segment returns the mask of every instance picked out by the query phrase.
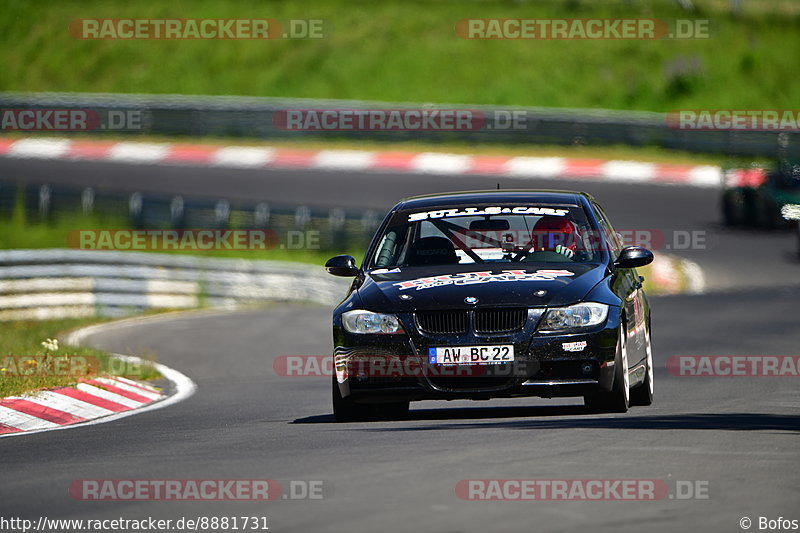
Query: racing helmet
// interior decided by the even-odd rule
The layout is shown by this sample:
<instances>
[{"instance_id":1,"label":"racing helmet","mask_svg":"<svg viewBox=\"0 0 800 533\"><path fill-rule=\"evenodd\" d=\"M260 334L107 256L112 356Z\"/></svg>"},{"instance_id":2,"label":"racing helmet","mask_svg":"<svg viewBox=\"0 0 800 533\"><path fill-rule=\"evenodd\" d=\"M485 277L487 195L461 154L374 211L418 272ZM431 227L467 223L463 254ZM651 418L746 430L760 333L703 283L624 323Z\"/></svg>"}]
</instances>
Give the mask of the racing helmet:
<instances>
[{"instance_id":1,"label":"racing helmet","mask_svg":"<svg viewBox=\"0 0 800 533\"><path fill-rule=\"evenodd\" d=\"M550 251L560 253L568 257L572 257L578 248L578 244L580 240L577 226L570 220L564 217L560 216L545 215L540 218L534 226L532 233L532 241L535 251Z\"/></svg>"}]
</instances>

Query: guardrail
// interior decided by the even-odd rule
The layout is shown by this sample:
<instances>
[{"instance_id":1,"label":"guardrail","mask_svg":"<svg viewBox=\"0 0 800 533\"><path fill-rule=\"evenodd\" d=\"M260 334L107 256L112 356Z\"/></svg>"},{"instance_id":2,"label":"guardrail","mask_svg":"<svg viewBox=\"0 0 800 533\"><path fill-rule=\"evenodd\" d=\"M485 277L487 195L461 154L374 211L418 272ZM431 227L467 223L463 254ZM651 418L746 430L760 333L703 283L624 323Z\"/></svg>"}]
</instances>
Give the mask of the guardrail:
<instances>
[{"instance_id":1,"label":"guardrail","mask_svg":"<svg viewBox=\"0 0 800 533\"><path fill-rule=\"evenodd\" d=\"M320 267L289 262L210 258L184 255L106 251L90 251L63 249L0 251L0 320L41 319L88 316L121 316L150 308L230 307L267 301L307 301L330 305L339 302L346 292L347 281L330 276Z\"/></svg>"},{"instance_id":2,"label":"guardrail","mask_svg":"<svg viewBox=\"0 0 800 533\"><path fill-rule=\"evenodd\" d=\"M744 156L800 157L800 133L761 131L690 131L670 128L665 114L649 112L529 107L510 108L495 106L476 106L363 101L209 96L74 93L28 93L0 92L0 108L137 111L142 122L134 129L120 129L115 133L191 136L243 137L267 139L316 139L345 138L396 141L409 139L431 141L495 142L508 144L613 145L652 146L696 152L719 153ZM484 112L486 125L476 131L289 131L278 126L277 113L295 109L420 109L469 109ZM506 123L514 112L525 114L525 127L510 129Z\"/></svg>"},{"instance_id":3,"label":"guardrail","mask_svg":"<svg viewBox=\"0 0 800 533\"><path fill-rule=\"evenodd\" d=\"M11 219L15 210L23 211L26 220L44 223L58 219L62 215L94 215L106 221L107 229L116 229L113 224L140 229L256 229L269 231L274 239L273 246L285 249L313 249L335 252L365 248L384 215L372 209L348 209L301 205L286 205L264 202L230 201L225 198L204 198L187 195L144 194L139 192L126 193L58 185L30 185L0 181L0 219ZM64 235L63 245L68 247L68 235ZM75 230L90 229L76 226Z\"/></svg>"}]
</instances>

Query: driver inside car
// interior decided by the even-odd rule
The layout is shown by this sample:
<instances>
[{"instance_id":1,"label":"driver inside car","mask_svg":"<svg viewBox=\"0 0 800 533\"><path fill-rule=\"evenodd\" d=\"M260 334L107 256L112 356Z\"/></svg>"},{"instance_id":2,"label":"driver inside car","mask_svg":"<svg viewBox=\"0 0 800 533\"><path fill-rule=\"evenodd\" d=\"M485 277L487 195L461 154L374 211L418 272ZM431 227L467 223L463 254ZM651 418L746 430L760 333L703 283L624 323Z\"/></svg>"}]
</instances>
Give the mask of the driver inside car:
<instances>
[{"instance_id":1,"label":"driver inside car","mask_svg":"<svg viewBox=\"0 0 800 533\"><path fill-rule=\"evenodd\" d=\"M553 254L558 254L569 259L574 257L579 239L578 230L574 223L565 217L553 216L543 216L535 223L532 234L533 253L529 254L529 259L537 258L545 260Z\"/></svg>"}]
</instances>

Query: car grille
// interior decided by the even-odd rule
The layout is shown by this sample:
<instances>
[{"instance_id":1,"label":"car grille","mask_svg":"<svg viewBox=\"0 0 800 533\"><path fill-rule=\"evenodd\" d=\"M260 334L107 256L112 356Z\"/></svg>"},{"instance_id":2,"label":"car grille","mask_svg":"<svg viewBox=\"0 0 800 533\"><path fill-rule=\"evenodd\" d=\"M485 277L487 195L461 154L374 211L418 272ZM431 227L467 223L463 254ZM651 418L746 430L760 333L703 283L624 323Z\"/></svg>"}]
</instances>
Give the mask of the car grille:
<instances>
[{"instance_id":1,"label":"car grille","mask_svg":"<svg viewBox=\"0 0 800 533\"><path fill-rule=\"evenodd\" d=\"M416 313L416 317L418 325L421 330L429 333L444 334L466 333L467 329L467 311L435 311L433 312L420 312Z\"/></svg>"},{"instance_id":2,"label":"car grille","mask_svg":"<svg viewBox=\"0 0 800 533\"><path fill-rule=\"evenodd\" d=\"M474 318L474 328L477 333L494 333L511 332L521 329L525 324L528 314L527 309L480 309L475 311Z\"/></svg>"},{"instance_id":3,"label":"car grille","mask_svg":"<svg viewBox=\"0 0 800 533\"><path fill-rule=\"evenodd\" d=\"M526 322L528 313L527 309L513 308L501 308L499 309L479 309L474 311L473 324L475 332L480 334L493 333L507 333L522 329ZM417 323L421 331L437 334L462 334L467 332L468 326L468 311L432 311L430 312L416 312Z\"/></svg>"}]
</instances>

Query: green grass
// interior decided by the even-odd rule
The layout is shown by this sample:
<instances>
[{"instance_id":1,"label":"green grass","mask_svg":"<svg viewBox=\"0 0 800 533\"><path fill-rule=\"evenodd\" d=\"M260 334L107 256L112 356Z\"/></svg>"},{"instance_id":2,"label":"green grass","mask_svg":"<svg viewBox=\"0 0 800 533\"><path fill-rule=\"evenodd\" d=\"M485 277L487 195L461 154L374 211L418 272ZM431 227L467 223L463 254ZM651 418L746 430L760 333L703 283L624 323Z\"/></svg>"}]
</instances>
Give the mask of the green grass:
<instances>
[{"instance_id":1,"label":"green grass","mask_svg":"<svg viewBox=\"0 0 800 533\"><path fill-rule=\"evenodd\" d=\"M630 109L662 111L685 108L794 108L800 99L800 84L795 83L800 45L800 14L796 2L745 0L743 14L731 15L728 0L693 0L698 9L690 14L680 9L674 0L635 1L539 0L530 2L471 0L312 0L305 2L241 0L188 0L123 2L104 0L65 0L54 4L8 0L0 15L0 62L3 66L0 90L210 94L361 99L392 101ZM228 18L323 19L335 28L329 37L319 40L146 40L78 40L69 35L68 26L75 18ZM710 18L711 39L642 41L638 40L465 40L455 36L454 25L461 18Z\"/></svg>"},{"instance_id":2,"label":"green grass","mask_svg":"<svg viewBox=\"0 0 800 533\"><path fill-rule=\"evenodd\" d=\"M12 219L0 218L0 249L18 249L65 248L69 245L67 238L71 230L86 229L125 228L129 225L124 217L109 215L85 215L71 212L61 213L53 220L46 221L38 220L27 220L21 208L15 207Z\"/></svg>"},{"instance_id":3,"label":"green grass","mask_svg":"<svg viewBox=\"0 0 800 533\"><path fill-rule=\"evenodd\" d=\"M138 380L156 379L161 376L151 365L123 364L105 352L85 347L59 345L58 350L46 351L41 344L45 339L52 338L73 329L103 321L97 318L70 319L37 321L16 321L0 322L0 398L37 389L45 389L72 385L80 378L101 375L122 376Z\"/></svg>"},{"instance_id":4,"label":"green grass","mask_svg":"<svg viewBox=\"0 0 800 533\"><path fill-rule=\"evenodd\" d=\"M23 225L17 224L5 219L0 219L0 249L28 249L67 248L67 236L69 232L78 229L127 229L131 226L126 222L101 223L103 217L67 214L49 222L30 222ZM268 250L154 250L153 253L179 254L218 258L236 258L258 260L293 261L318 265L322 265L332 256L341 253L347 253L358 258L363 256L364 250L353 249L338 251L329 251L310 249L284 249L276 248ZM147 252L149 250L136 250Z\"/></svg>"}]
</instances>

